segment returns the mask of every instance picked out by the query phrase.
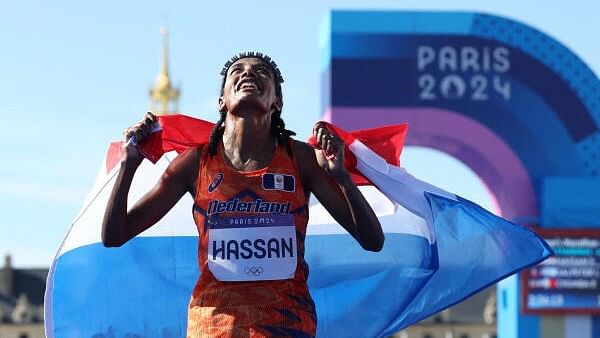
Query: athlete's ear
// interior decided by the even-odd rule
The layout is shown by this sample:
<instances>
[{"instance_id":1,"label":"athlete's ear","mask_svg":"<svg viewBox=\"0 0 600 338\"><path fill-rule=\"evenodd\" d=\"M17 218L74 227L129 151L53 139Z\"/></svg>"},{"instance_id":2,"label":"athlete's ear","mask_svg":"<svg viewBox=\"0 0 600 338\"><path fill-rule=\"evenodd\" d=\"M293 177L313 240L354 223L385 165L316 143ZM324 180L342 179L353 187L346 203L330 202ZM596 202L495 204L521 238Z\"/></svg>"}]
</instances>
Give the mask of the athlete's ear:
<instances>
[{"instance_id":1,"label":"athlete's ear","mask_svg":"<svg viewBox=\"0 0 600 338\"><path fill-rule=\"evenodd\" d=\"M224 102L222 95L218 100L218 107L217 107L219 112L226 112L226 107L225 100Z\"/></svg>"},{"instance_id":2,"label":"athlete's ear","mask_svg":"<svg viewBox=\"0 0 600 338\"><path fill-rule=\"evenodd\" d=\"M272 110L280 112L282 111L283 103L280 98L276 98L271 107L271 111Z\"/></svg>"}]
</instances>

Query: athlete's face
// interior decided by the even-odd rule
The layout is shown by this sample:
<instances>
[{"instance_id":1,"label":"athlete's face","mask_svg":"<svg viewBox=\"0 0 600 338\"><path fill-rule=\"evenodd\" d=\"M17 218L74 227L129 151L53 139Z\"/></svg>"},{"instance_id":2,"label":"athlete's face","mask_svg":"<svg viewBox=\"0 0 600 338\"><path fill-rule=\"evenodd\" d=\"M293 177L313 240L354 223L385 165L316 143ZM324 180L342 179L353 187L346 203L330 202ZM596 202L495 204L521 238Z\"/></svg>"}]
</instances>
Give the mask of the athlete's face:
<instances>
[{"instance_id":1,"label":"athlete's face","mask_svg":"<svg viewBox=\"0 0 600 338\"><path fill-rule=\"evenodd\" d=\"M237 61L228 68L223 89L223 94L219 99L219 109L222 111L234 112L243 107L251 107L262 112L272 112L275 110L281 110L281 105L280 101L277 97L275 87L275 76L270 66L264 63L264 61L258 58L244 58Z\"/></svg>"}]
</instances>

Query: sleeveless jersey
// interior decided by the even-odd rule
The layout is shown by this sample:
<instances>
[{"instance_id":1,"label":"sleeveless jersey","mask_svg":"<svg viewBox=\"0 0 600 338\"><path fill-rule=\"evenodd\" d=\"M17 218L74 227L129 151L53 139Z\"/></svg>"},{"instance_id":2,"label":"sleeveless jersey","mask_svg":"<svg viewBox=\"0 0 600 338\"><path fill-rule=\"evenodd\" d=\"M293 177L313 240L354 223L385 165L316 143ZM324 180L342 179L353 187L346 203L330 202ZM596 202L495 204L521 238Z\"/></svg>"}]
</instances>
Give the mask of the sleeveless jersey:
<instances>
[{"instance_id":1,"label":"sleeveless jersey","mask_svg":"<svg viewBox=\"0 0 600 338\"><path fill-rule=\"evenodd\" d=\"M313 337L316 333L316 316L315 307L307 286L308 267L304 259L304 241L308 216L307 203L294 154L290 156L286 147L278 144L268 167L253 171L237 171L224 161L222 143L213 157L205 149L201 158L193 213L199 234L198 258L201 275L193 291L188 310L187 337Z\"/></svg>"}]
</instances>

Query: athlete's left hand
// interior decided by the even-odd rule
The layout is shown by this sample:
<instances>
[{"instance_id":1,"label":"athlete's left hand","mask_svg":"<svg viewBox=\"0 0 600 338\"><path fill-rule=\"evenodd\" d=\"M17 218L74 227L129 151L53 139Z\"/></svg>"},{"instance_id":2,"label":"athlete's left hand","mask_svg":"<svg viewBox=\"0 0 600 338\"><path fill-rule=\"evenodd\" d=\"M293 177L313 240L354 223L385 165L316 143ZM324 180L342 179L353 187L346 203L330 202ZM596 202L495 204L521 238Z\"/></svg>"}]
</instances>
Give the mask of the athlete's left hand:
<instances>
[{"instance_id":1,"label":"athlete's left hand","mask_svg":"<svg viewBox=\"0 0 600 338\"><path fill-rule=\"evenodd\" d=\"M315 138L317 143L317 147L315 151L318 163L321 167L338 181L347 178L348 173L344 165L344 151L345 145L342 139L336 134L334 132L327 129L325 124L321 122L317 122L313 128L313 135Z\"/></svg>"}]
</instances>

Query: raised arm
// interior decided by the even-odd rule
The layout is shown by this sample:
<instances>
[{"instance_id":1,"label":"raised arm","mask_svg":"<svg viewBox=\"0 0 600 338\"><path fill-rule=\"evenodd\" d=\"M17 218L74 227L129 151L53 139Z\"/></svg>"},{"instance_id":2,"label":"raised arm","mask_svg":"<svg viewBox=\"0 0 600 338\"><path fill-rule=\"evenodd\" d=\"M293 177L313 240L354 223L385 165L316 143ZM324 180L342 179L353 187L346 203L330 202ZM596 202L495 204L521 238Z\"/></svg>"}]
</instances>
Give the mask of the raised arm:
<instances>
[{"instance_id":1,"label":"raised arm","mask_svg":"<svg viewBox=\"0 0 600 338\"><path fill-rule=\"evenodd\" d=\"M317 139L318 145L316 149L302 143L297 143L297 152L299 156L299 166L302 173L302 178L307 189L312 192L338 223L344 227L358 242L365 250L379 251L383 248L384 236L380 223L372 209L360 191L352 180L350 175L344 166L344 145L342 140L333 133L329 131L321 124L317 124L313 130L314 135Z\"/></svg>"},{"instance_id":2,"label":"raised arm","mask_svg":"<svg viewBox=\"0 0 600 338\"><path fill-rule=\"evenodd\" d=\"M175 158L162 175L154 187L147 193L128 211L127 201L128 195L135 172L143 160L142 156L132 144L124 149L125 153L120 163L120 169L105 211L102 228L102 241L105 247L118 247L156 223L173 207L186 192L194 193L195 189L195 182L201 149L193 149ZM154 115L147 115L145 119L127 131L126 140L135 134L138 141L144 138L154 120Z\"/></svg>"}]
</instances>

